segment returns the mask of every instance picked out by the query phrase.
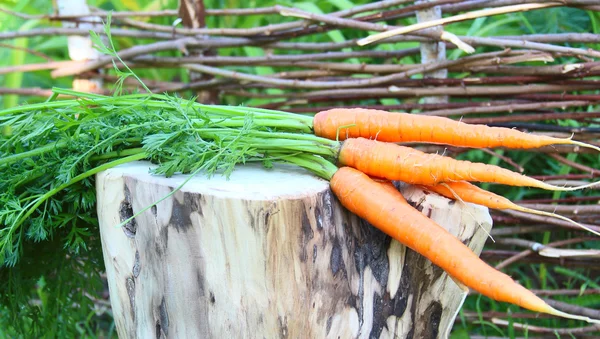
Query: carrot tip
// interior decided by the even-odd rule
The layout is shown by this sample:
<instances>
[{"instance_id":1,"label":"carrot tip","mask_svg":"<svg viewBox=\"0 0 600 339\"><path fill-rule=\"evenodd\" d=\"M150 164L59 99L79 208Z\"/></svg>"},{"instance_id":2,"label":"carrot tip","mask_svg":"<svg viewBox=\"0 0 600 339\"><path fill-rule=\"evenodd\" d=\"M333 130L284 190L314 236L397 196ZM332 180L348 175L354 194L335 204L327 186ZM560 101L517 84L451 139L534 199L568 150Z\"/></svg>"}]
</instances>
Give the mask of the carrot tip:
<instances>
[{"instance_id":1,"label":"carrot tip","mask_svg":"<svg viewBox=\"0 0 600 339\"><path fill-rule=\"evenodd\" d=\"M593 149L600 152L600 147L595 146L590 144L577 141L573 140L570 137L569 139L569 143L574 145L581 146L581 147Z\"/></svg>"},{"instance_id":2,"label":"carrot tip","mask_svg":"<svg viewBox=\"0 0 600 339\"><path fill-rule=\"evenodd\" d=\"M600 233L590 228L571 219L561 215L554 213L543 211L527 208L517 205L512 208L518 211L545 216L556 218L566 221L573 224L578 227L594 234L600 237Z\"/></svg>"},{"instance_id":3,"label":"carrot tip","mask_svg":"<svg viewBox=\"0 0 600 339\"><path fill-rule=\"evenodd\" d=\"M598 186L600 186L600 182L594 182L587 184L578 186L570 187L563 187L544 183L543 184L538 186L540 188L553 191L574 191L591 188Z\"/></svg>"},{"instance_id":4,"label":"carrot tip","mask_svg":"<svg viewBox=\"0 0 600 339\"><path fill-rule=\"evenodd\" d=\"M600 324L600 320L594 319L584 316L576 315L560 311L552 307L548 306L548 314L559 316L565 318L585 321L589 323L596 324Z\"/></svg>"}]
</instances>

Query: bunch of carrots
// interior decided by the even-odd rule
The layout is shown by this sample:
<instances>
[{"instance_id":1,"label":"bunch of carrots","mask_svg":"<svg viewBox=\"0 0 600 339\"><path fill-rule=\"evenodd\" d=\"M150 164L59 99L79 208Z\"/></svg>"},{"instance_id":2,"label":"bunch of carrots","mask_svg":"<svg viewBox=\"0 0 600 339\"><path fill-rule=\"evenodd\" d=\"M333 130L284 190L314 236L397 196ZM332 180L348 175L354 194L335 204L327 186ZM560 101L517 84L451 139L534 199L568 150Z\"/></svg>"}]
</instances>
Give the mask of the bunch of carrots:
<instances>
[{"instance_id":1,"label":"bunch of carrots","mask_svg":"<svg viewBox=\"0 0 600 339\"><path fill-rule=\"evenodd\" d=\"M16 180L0 187L24 202L14 216L0 221L0 255L9 250L15 235L24 234L19 228L27 227L27 218L46 217L53 210L43 210L53 196L66 189L92 178L97 172L131 161L147 159L159 165L155 173L169 176L175 173L199 173L204 170L232 170L234 164L252 161L292 163L305 168L330 182L330 187L343 206L401 243L426 257L450 275L457 283L498 301L508 302L533 311L595 323L600 321L559 311L506 275L489 266L453 235L408 204L391 182L398 181L414 184L452 199L478 204L494 209L510 209L560 218L598 235L594 230L560 215L521 207L504 198L475 186L470 182L482 182L531 187L557 191L570 191L593 187L596 183L573 187L558 187L496 166L457 160L437 154L427 154L397 143L416 142L471 147L533 148L556 144L568 144L600 150L595 146L572 140L533 135L510 129L467 124L446 118L362 109L336 109L320 112L313 117L256 108L207 105L156 94L113 97L55 89L55 95L46 102L0 111L0 126L4 132L0 137L0 176L15 176L32 171L28 178ZM37 186L49 170L39 172L39 162L52 160L57 172L68 167L70 172L49 175L62 178L48 188ZM55 100L59 93L74 96L74 100ZM73 158L69 166L61 163L61 157ZM41 136L47 146L34 145ZM65 203L64 199L50 205Z\"/></svg>"},{"instance_id":2,"label":"bunch of carrots","mask_svg":"<svg viewBox=\"0 0 600 339\"><path fill-rule=\"evenodd\" d=\"M467 124L446 118L356 108L352 109L334 109L316 114L313 121L315 134L332 140L345 140L340 148L337 161L341 167L331 175L330 184L333 191L345 207L401 243L426 257L452 277L456 282L495 300L514 304L533 311L596 323L600 321L566 313L555 309L508 276L485 263L465 245L443 228L411 206L390 181L397 180L417 185L451 199L478 204L494 209L509 209L561 218L569 221L597 235L597 232L560 215L524 208L503 197L477 187L469 182L484 182L518 186L525 186L557 191L569 191L593 187L596 183L575 187L559 187L495 166L458 160L435 154L427 154L395 143L404 142L419 142L468 147L499 147L529 149L555 144L570 144L600 150L595 146L573 140L534 135L511 129Z\"/></svg>"}]
</instances>

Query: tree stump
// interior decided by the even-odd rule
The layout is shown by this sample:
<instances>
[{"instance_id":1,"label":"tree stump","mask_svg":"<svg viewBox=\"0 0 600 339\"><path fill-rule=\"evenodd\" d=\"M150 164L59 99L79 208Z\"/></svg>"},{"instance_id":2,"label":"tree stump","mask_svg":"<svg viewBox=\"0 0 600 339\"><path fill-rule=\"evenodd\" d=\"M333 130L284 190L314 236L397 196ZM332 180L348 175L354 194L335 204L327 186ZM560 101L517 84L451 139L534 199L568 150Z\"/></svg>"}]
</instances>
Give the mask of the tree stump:
<instances>
[{"instance_id":1,"label":"tree stump","mask_svg":"<svg viewBox=\"0 0 600 339\"><path fill-rule=\"evenodd\" d=\"M98 211L103 249L114 317L119 336L125 338L445 338L466 295L443 271L418 254L406 248L343 208L330 191L328 183L299 168L282 165L266 170L258 165L238 166L228 181L219 175L209 179L199 176L192 179L179 191L141 214L122 228L116 225L171 192L188 177L183 175L167 178L148 174L150 163L138 162L107 170L97 176ZM406 198L425 214L447 228L479 254L492 221L486 208L460 203L407 186L401 189Z\"/></svg>"}]
</instances>

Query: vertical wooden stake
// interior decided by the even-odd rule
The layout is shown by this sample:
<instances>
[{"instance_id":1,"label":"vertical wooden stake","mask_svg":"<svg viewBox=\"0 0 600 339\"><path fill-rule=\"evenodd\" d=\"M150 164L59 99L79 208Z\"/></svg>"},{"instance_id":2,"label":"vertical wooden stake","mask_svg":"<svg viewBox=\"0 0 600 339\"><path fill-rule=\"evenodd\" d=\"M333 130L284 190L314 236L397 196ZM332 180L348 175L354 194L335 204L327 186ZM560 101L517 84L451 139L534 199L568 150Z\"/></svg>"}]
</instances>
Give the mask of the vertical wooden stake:
<instances>
[{"instance_id":1,"label":"vertical wooden stake","mask_svg":"<svg viewBox=\"0 0 600 339\"><path fill-rule=\"evenodd\" d=\"M442 61L446 59L446 47L444 42L421 42L420 45L421 59L421 63L424 64L432 62ZM416 15L418 22L428 21L442 18L441 8L438 5L430 8L417 11ZM423 103L448 103L448 96L435 96L433 97L423 97ZM441 69L436 71L430 72L424 75L425 78L447 78L447 69ZM444 28L440 26L429 29L432 30L441 32ZM421 3L432 2L435 0L421 0L414 3L416 4Z\"/></svg>"},{"instance_id":2,"label":"vertical wooden stake","mask_svg":"<svg viewBox=\"0 0 600 339\"><path fill-rule=\"evenodd\" d=\"M69 56L72 60L79 61L91 60L99 58L100 54L97 50L93 48L91 39L86 36L68 36L68 50ZM91 14L88 6L85 0L56 0L57 13L61 15ZM81 78L75 75L72 86L74 90L85 92L97 92L103 87L103 79L100 77ZM84 17L76 21L62 21L63 27L68 28L76 27L89 29L100 26L101 21L99 17L95 16Z\"/></svg>"},{"instance_id":3,"label":"vertical wooden stake","mask_svg":"<svg viewBox=\"0 0 600 339\"><path fill-rule=\"evenodd\" d=\"M180 0L178 12L183 24L187 28L202 28L206 26L206 17L205 6L203 0ZM217 104L219 100L217 91L209 89L197 92L198 97L196 101L206 104ZM210 80L214 76L190 71L190 82ZM214 49L206 49L204 50L195 52L191 55L217 56L217 52Z\"/></svg>"}]
</instances>

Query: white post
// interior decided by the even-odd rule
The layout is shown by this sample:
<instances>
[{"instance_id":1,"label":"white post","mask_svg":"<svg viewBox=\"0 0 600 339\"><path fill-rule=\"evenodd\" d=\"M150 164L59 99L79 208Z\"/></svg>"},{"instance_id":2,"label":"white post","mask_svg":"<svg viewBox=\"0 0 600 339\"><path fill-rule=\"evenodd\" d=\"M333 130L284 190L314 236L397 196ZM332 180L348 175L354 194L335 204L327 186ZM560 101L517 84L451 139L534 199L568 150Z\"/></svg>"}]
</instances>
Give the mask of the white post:
<instances>
[{"instance_id":1,"label":"white post","mask_svg":"<svg viewBox=\"0 0 600 339\"><path fill-rule=\"evenodd\" d=\"M93 48L91 39L87 36L68 36L68 49L69 57L75 61L82 61L91 60L99 58L101 54L97 50ZM68 15L91 14L88 6L85 0L57 0L56 6L58 14L63 15ZM78 91L87 92L95 92L100 90L103 85L103 81L101 77L94 77L87 79L81 79L76 76L73 81L73 89ZM101 19L96 16L82 17L80 20L85 22L67 21L62 21L62 25L67 28L74 27L90 29L96 27L101 27Z\"/></svg>"},{"instance_id":2,"label":"white post","mask_svg":"<svg viewBox=\"0 0 600 339\"><path fill-rule=\"evenodd\" d=\"M446 60L446 47L444 42L440 41L440 42L420 42L421 62L423 64L442 61ZM441 8L438 6L434 6L430 8L417 11L416 15L418 23L419 22L429 21L442 18ZM434 96L432 97L423 97L423 103L448 103L448 96ZM441 69L424 74L424 78L447 78L447 69ZM438 26L429 29L441 32L444 27ZM416 1L415 4L430 2L435 0L422 0L420 1Z\"/></svg>"}]
</instances>

